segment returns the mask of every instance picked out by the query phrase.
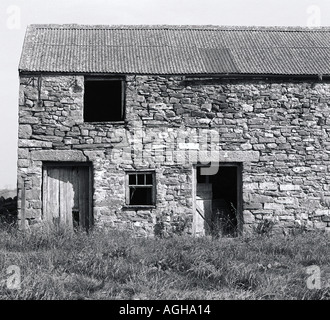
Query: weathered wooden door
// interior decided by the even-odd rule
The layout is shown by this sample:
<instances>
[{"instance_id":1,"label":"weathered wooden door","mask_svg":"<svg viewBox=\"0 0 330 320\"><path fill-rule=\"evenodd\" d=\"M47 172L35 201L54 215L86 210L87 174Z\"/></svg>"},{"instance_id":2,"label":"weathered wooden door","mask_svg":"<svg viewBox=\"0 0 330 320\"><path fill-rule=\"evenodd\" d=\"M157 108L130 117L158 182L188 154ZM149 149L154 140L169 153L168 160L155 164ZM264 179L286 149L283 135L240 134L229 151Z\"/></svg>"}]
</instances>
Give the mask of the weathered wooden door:
<instances>
[{"instance_id":1,"label":"weathered wooden door","mask_svg":"<svg viewBox=\"0 0 330 320\"><path fill-rule=\"evenodd\" d=\"M44 220L56 225L66 226L70 228L77 228L78 226L84 229L88 229L92 225L91 190L90 167L86 166L56 165L48 165L44 167L43 174L43 216Z\"/></svg>"},{"instance_id":2,"label":"weathered wooden door","mask_svg":"<svg viewBox=\"0 0 330 320\"><path fill-rule=\"evenodd\" d=\"M210 227L212 212L212 183L197 183L196 198L195 206L196 206L195 214L194 218L195 230L195 235L203 236L209 234L211 230L211 225Z\"/></svg>"}]
</instances>

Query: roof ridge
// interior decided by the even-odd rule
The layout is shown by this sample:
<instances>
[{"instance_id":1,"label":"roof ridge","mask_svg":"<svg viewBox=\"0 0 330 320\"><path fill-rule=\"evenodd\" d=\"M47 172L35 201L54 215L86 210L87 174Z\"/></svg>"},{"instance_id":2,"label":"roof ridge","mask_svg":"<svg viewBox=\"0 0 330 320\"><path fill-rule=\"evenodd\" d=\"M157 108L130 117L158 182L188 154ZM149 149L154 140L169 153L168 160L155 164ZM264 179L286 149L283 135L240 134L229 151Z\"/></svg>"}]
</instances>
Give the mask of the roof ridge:
<instances>
[{"instance_id":1,"label":"roof ridge","mask_svg":"<svg viewBox=\"0 0 330 320\"><path fill-rule=\"evenodd\" d=\"M222 31L263 31L267 32L272 31L291 32L304 31L302 32L311 31L330 31L330 26L311 27L295 26L236 26L214 25L96 25L74 24L32 24L28 27L36 29L70 29L99 30L166 30L201 30L205 31L209 30L213 31L217 30Z\"/></svg>"}]
</instances>

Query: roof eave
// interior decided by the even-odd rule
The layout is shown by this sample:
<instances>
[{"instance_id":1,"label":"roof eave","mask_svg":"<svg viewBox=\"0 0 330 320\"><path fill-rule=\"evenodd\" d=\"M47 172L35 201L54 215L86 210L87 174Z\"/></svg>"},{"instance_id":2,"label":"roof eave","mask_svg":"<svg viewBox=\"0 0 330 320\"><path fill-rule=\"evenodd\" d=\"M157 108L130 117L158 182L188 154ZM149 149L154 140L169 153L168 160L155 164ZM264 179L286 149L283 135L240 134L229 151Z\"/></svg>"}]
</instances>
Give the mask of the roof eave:
<instances>
[{"instance_id":1,"label":"roof eave","mask_svg":"<svg viewBox=\"0 0 330 320\"><path fill-rule=\"evenodd\" d=\"M184 76L188 78L196 77L203 78L207 77L218 78L259 78L317 78L321 80L323 78L329 78L330 74L292 74L260 73L147 73L139 72L141 73L125 72L100 72L96 71L92 72L64 71L60 71L38 70L18 69L19 74L47 74L88 75L110 75L119 75L123 76L127 75L131 75L164 76Z\"/></svg>"}]
</instances>

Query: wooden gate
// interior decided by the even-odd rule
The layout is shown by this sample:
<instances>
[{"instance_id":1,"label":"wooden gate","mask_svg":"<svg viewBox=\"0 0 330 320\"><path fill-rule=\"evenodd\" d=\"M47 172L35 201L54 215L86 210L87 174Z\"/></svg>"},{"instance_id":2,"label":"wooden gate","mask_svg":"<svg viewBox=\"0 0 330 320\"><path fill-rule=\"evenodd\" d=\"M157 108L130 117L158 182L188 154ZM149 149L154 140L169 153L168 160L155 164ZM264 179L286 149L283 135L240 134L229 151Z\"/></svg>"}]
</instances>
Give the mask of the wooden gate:
<instances>
[{"instance_id":1,"label":"wooden gate","mask_svg":"<svg viewBox=\"0 0 330 320\"><path fill-rule=\"evenodd\" d=\"M46 164L43 169L43 216L44 220L56 225L66 226L70 228L78 228L78 226L85 230L91 227L93 222L92 210L91 181L91 170L89 165Z\"/></svg>"}]
</instances>

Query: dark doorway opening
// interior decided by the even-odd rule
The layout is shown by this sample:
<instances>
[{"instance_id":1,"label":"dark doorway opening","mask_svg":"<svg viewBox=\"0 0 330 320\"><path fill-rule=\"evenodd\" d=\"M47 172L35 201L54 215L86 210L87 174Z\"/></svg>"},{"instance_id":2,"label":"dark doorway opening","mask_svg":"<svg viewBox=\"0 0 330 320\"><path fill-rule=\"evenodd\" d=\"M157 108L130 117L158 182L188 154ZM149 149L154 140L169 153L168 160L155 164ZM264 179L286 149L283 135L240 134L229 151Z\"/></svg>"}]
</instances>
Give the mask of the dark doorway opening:
<instances>
[{"instance_id":1,"label":"dark doorway opening","mask_svg":"<svg viewBox=\"0 0 330 320\"><path fill-rule=\"evenodd\" d=\"M241 217L242 213L241 206L242 201L241 186L241 164L232 163L228 164L219 164L219 168L216 174L208 175L201 171L202 166L197 166L196 171L196 211L195 215L197 222L199 219L199 226L197 226L197 233L208 235L215 237L225 236L234 237L239 234L241 226Z\"/></svg>"}]
</instances>

